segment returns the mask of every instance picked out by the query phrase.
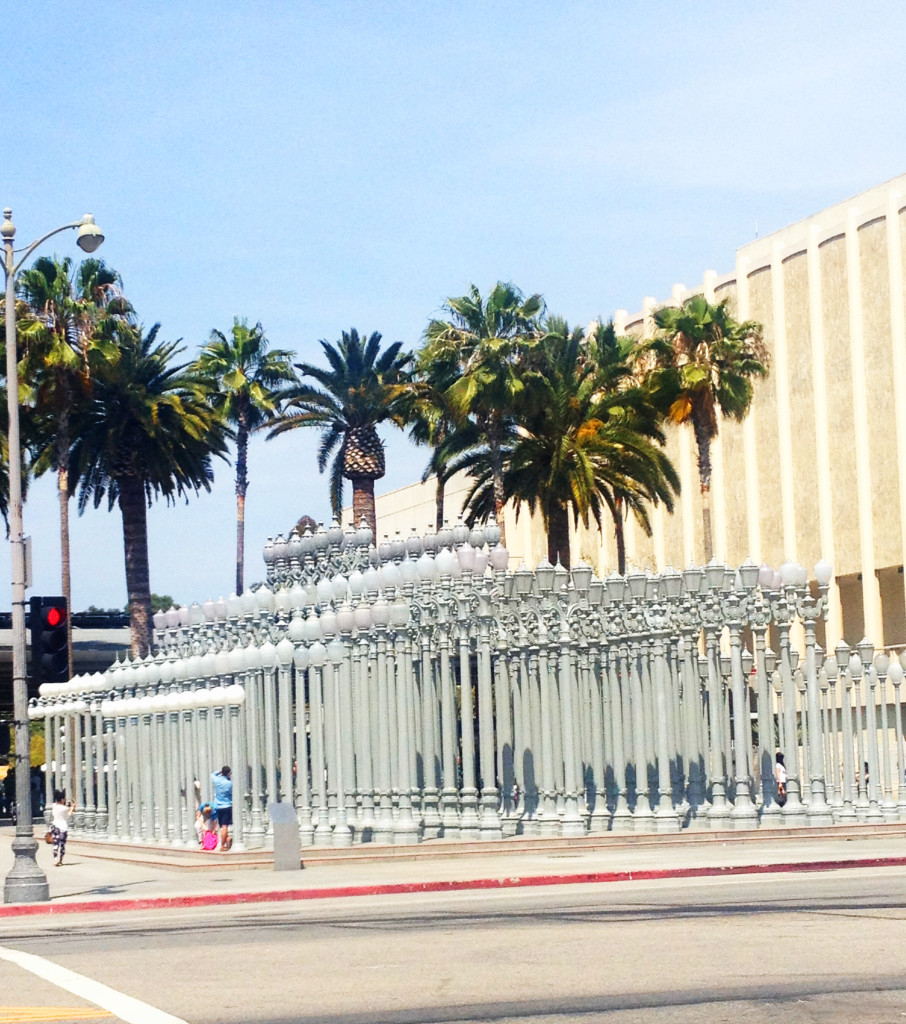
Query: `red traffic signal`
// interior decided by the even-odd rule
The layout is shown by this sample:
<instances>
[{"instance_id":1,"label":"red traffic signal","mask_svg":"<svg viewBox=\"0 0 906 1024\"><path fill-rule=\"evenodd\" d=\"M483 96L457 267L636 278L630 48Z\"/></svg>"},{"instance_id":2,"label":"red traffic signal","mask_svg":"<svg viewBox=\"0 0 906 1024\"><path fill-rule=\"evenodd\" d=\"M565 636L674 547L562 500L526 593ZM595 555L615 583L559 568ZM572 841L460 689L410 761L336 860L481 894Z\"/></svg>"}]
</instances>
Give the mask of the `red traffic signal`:
<instances>
[{"instance_id":1,"label":"red traffic signal","mask_svg":"<svg viewBox=\"0 0 906 1024\"><path fill-rule=\"evenodd\" d=\"M55 604L44 610L44 620L46 625L50 627L56 627L66 623L66 610L65 606L60 606Z\"/></svg>"},{"instance_id":2,"label":"red traffic signal","mask_svg":"<svg viewBox=\"0 0 906 1024\"><path fill-rule=\"evenodd\" d=\"M30 601L31 661L30 685L35 690L44 682L63 682L69 679L68 663L67 602L63 597L32 597Z\"/></svg>"}]
</instances>

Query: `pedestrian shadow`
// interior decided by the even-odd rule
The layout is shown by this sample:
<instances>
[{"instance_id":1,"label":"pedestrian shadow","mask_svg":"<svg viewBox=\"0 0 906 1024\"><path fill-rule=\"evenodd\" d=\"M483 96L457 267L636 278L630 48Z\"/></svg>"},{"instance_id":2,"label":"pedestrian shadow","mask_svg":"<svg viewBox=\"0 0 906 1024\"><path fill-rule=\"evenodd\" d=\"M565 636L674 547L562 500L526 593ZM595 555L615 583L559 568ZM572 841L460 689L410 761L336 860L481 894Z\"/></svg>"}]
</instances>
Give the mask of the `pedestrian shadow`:
<instances>
[{"instance_id":1,"label":"pedestrian shadow","mask_svg":"<svg viewBox=\"0 0 906 1024\"><path fill-rule=\"evenodd\" d=\"M114 885L104 885L88 888L83 890L66 893L66 898L95 895L100 896L106 896L129 895L135 887L150 885L154 882L154 879L148 879Z\"/></svg>"}]
</instances>

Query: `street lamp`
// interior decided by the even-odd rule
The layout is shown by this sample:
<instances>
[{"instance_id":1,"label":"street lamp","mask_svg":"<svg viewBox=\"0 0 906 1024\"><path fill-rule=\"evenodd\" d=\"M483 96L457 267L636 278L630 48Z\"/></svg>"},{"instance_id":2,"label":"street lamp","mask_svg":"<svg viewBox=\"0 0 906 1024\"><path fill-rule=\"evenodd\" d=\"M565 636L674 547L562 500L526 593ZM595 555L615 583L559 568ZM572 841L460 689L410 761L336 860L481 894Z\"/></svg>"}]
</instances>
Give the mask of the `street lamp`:
<instances>
[{"instance_id":1,"label":"street lamp","mask_svg":"<svg viewBox=\"0 0 906 1024\"><path fill-rule=\"evenodd\" d=\"M36 863L37 844L34 838L31 812L29 727L27 713L25 615L25 558L23 533L15 301L15 281L24 263L45 240L65 230L77 229L77 243L84 252L93 253L105 239L91 214L47 233L23 249L15 250L13 246L16 230L11 220L13 210L5 208L0 233L4 250L5 296L9 470L9 533L11 548L12 588L12 677L16 747L16 802L18 811L15 837L12 844L14 863L4 883L4 903L36 902L50 899L47 878Z\"/></svg>"}]
</instances>

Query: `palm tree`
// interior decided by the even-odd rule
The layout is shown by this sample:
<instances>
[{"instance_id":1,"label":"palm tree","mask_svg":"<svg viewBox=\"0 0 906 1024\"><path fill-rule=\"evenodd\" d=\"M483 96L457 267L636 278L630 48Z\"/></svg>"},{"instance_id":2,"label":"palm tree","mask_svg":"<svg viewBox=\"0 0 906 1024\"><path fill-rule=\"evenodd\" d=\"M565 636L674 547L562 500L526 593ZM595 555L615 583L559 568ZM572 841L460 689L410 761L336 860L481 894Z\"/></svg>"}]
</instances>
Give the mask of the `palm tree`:
<instances>
[{"instance_id":1,"label":"palm tree","mask_svg":"<svg viewBox=\"0 0 906 1024\"><path fill-rule=\"evenodd\" d=\"M249 328L247 321L234 318L229 340L220 330L212 330L209 341L200 354L196 364L197 371L207 387L210 400L227 425L233 428L236 445L235 462L237 507L236 594L242 594L244 587L244 527L246 495L248 486L247 458L250 434L273 422L280 410L290 384L298 383L291 361L292 353L287 350L271 350L261 323Z\"/></svg>"},{"instance_id":2,"label":"palm tree","mask_svg":"<svg viewBox=\"0 0 906 1024\"><path fill-rule=\"evenodd\" d=\"M469 427L469 421L456 413L445 396L458 376L458 363L451 359L429 359L425 348L417 354L412 379L400 389L401 416L410 429L409 437L418 445L431 447L431 456L422 477L422 483L435 476L435 530L441 530L445 520L445 486L451 475L452 455L450 451L450 440L459 433L459 437ZM477 442L477 435L469 439L469 447Z\"/></svg>"},{"instance_id":3,"label":"palm tree","mask_svg":"<svg viewBox=\"0 0 906 1024\"><path fill-rule=\"evenodd\" d=\"M303 376L312 378L321 388L303 382L287 392L288 399L269 436L300 427L314 427L322 431L318 454L318 468L323 472L332 456L330 475L330 498L334 516L339 518L342 507L343 480L351 480L353 490L353 517L358 524L363 517L376 538L374 481L385 475L384 448L376 429L378 424L388 420L403 426L401 385L405 383L412 355L401 351L402 342L394 342L381 352L381 333L374 332L366 338L352 328L334 345L324 340L319 341L330 367L326 369L307 363L294 364Z\"/></svg>"},{"instance_id":4,"label":"palm tree","mask_svg":"<svg viewBox=\"0 0 906 1024\"><path fill-rule=\"evenodd\" d=\"M680 481L661 447L663 438L639 388L630 385L628 368L615 363L601 364L594 357L599 339L588 345L581 329L570 330L564 320L548 318L545 333L522 362L524 389L514 411L518 422L506 449L503 479L505 499L525 503L531 512L540 511L548 537L548 559L570 567L569 517L588 526L591 519L601 528L603 510L609 511L617 530L619 570L625 572L625 552L621 545L622 501L634 512L643 528L650 533L647 505L662 501L670 511ZM489 460L478 452L471 465L477 479L468 498L471 518L481 519L492 509L492 473Z\"/></svg>"},{"instance_id":5,"label":"palm tree","mask_svg":"<svg viewBox=\"0 0 906 1024\"><path fill-rule=\"evenodd\" d=\"M738 322L729 315L726 298L716 305L697 295L686 300L681 307L663 307L653 315L658 335L642 347L655 359L648 381L653 396L670 420L678 424L691 422L698 452L698 468L702 498L704 554L707 562L713 557L710 489L711 477L710 443L718 433L718 411L739 421L745 418L753 398L755 380L768 374L768 360L761 324L753 321Z\"/></svg>"},{"instance_id":6,"label":"palm tree","mask_svg":"<svg viewBox=\"0 0 906 1024\"><path fill-rule=\"evenodd\" d=\"M467 295L448 299L443 307L449 319L432 319L425 332L425 358L429 361L456 361L459 376L445 391L445 398L456 415L472 419L487 447L494 494L494 511L502 532L504 528L503 446L513 406L523 388L518 363L522 354L538 335L538 322L545 306L541 295L535 293L527 298L513 284L498 282L484 301L474 283Z\"/></svg>"},{"instance_id":7,"label":"palm tree","mask_svg":"<svg viewBox=\"0 0 906 1024\"><path fill-rule=\"evenodd\" d=\"M92 345L101 344L115 322L131 315L132 309L122 295L120 274L97 259L86 259L74 270L73 260L42 257L20 275L18 287L31 312L20 335L24 342L20 375L22 399L30 409L37 432L33 470L37 476L50 469L57 472L61 546L61 585L64 598L71 604L71 576L69 522L70 483L68 473L68 461L73 433L71 423L79 404L85 401L89 389L88 350ZM72 673L71 628L69 636L69 666Z\"/></svg>"},{"instance_id":8,"label":"palm tree","mask_svg":"<svg viewBox=\"0 0 906 1024\"><path fill-rule=\"evenodd\" d=\"M149 650L151 637L151 599L147 536L147 507L155 497L162 496L169 502L210 488L212 480L211 455L225 457L226 445L224 423L208 400L202 382L184 366L171 363L182 350L177 342L157 342L159 324L146 333L134 325L121 324L116 331L116 353L94 353L92 357L92 390L70 453L70 475L79 482L79 512L83 512L90 501L97 508L106 495L109 509L118 504L122 516L126 575L133 653L143 655Z\"/></svg>"}]
</instances>

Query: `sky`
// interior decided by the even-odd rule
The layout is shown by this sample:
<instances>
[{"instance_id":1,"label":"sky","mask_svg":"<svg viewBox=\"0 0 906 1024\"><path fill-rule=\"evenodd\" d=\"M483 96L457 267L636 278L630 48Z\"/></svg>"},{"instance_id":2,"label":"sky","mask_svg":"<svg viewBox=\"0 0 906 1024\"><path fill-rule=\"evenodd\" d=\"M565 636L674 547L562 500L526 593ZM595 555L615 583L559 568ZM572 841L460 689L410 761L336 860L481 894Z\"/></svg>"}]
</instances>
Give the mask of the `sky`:
<instances>
[{"instance_id":1,"label":"sky","mask_svg":"<svg viewBox=\"0 0 906 1024\"><path fill-rule=\"evenodd\" d=\"M736 248L906 171L904 30L906 6L899 2L592 2L536 0L326 0L73 3L8 1L5 23L5 141L0 158L0 202L13 208L19 245L91 211L107 238L97 255L121 273L126 294L147 326L160 322L162 339L182 339L188 361L215 328L227 333L235 315L263 325L271 344L318 363L320 338L333 342L350 326L413 347L446 298L504 280L543 295L550 310L577 324L641 307L644 296L666 300L674 283L697 284L705 270L730 271ZM211 493L149 510L151 589L186 603L230 593L234 583L235 501L232 465L218 462ZM251 446L246 527L246 581L263 578L262 545L305 513L328 521L327 480L316 467L317 432L298 430ZM121 519L105 507L78 516L72 503L73 608L123 606L126 602ZM59 593L59 526L54 480L46 476L32 485L23 515L33 546L33 594ZM387 476L376 484L379 494L419 479L427 456L387 426ZM40 254L78 257L73 233L47 242ZM0 544L0 579L9 579L9 548Z\"/></svg>"}]
</instances>

